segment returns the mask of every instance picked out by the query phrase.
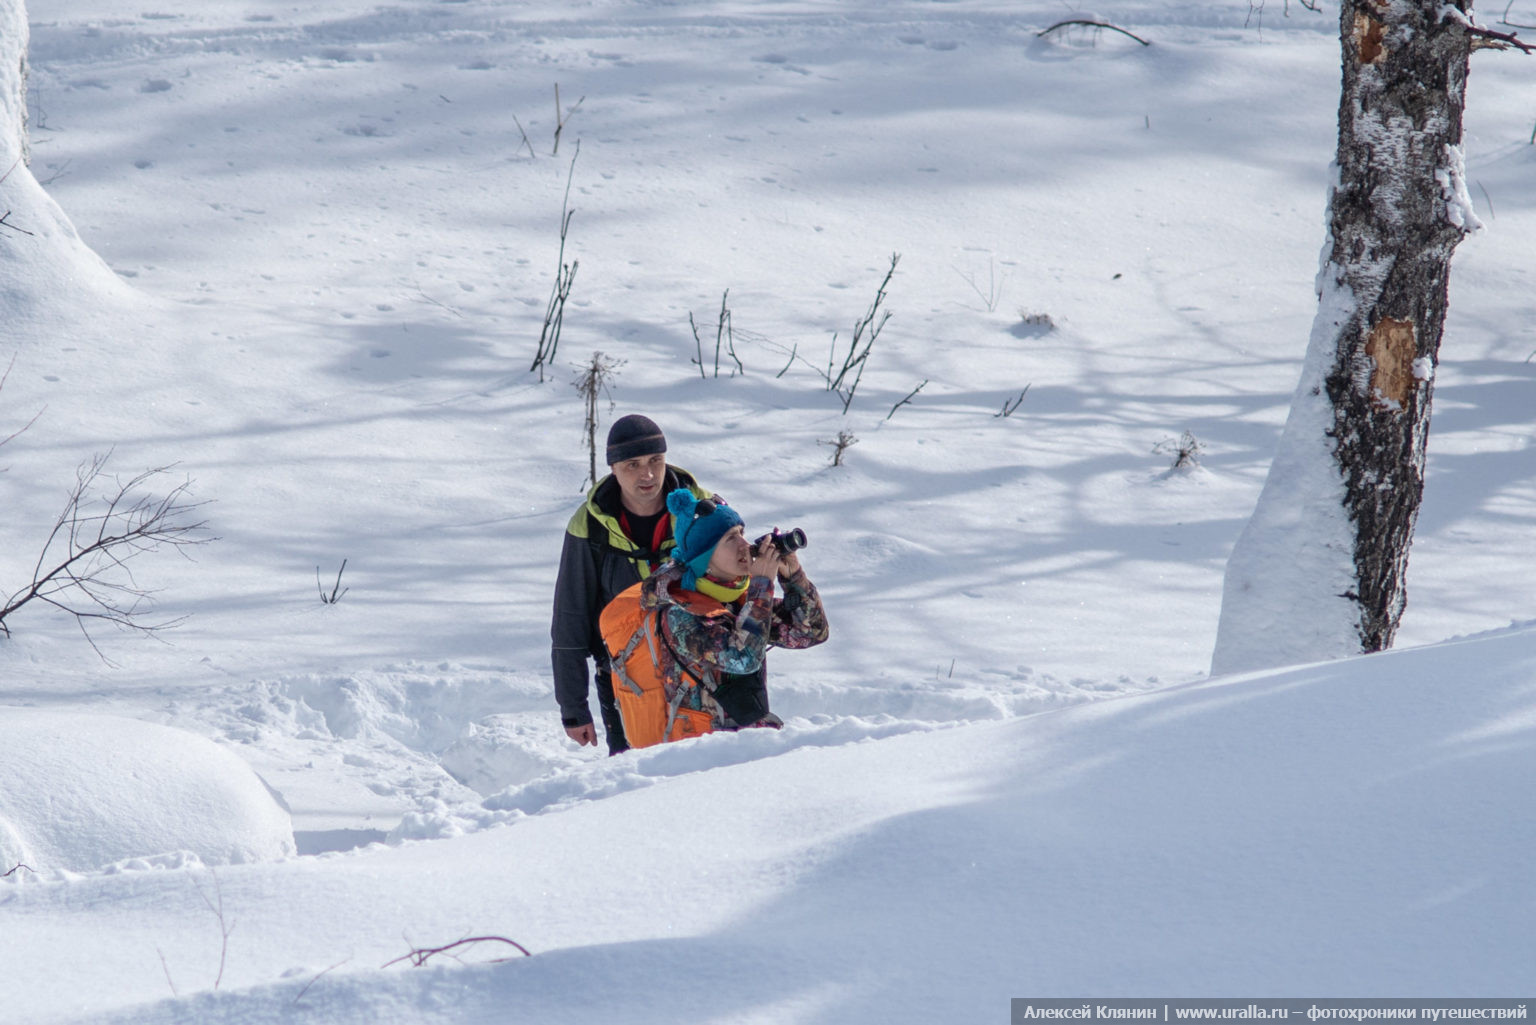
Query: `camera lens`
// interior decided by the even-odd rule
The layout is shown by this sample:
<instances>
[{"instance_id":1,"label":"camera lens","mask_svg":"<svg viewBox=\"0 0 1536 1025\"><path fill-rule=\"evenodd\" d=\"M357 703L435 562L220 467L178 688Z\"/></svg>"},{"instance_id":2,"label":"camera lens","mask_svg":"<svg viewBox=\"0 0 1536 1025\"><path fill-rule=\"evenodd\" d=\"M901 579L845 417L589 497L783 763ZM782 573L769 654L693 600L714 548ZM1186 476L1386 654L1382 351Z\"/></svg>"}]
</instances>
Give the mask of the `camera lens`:
<instances>
[{"instance_id":1,"label":"camera lens","mask_svg":"<svg viewBox=\"0 0 1536 1025\"><path fill-rule=\"evenodd\" d=\"M776 535L775 541L780 550L786 553L795 552L805 547L807 543L806 533L800 528L794 528Z\"/></svg>"}]
</instances>

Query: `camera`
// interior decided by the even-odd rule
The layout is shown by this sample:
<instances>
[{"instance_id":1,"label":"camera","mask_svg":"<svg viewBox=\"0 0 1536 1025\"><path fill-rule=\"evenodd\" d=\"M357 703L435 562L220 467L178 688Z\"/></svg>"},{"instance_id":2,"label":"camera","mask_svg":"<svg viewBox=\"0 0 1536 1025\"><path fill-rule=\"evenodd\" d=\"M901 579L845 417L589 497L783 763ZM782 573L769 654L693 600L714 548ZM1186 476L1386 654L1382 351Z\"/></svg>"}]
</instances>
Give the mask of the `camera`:
<instances>
[{"instance_id":1,"label":"camera","mask_svg":"<svg viewBox=\"0 0 1536 1025\"><path fill-rule=\"evenodd\" d=\"M753 542L751 548L753 555L758 555L763 552L765 543L772 544L781 554L788 554L804 548L807 544L807 538L803 529L793 528L787 531L781 532L776 529L770 534L762 536Z\"/></svg>"}]
</instances>

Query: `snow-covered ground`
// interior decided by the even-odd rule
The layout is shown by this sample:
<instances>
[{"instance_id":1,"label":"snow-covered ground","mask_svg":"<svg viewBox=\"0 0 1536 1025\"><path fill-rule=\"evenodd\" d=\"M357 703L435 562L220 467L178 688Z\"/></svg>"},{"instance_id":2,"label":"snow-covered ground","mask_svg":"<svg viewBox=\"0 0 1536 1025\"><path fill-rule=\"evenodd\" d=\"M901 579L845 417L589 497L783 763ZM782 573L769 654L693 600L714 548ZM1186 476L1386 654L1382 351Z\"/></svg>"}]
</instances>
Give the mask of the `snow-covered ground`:
<instances>
[{"instance_id":1,"label":"snow-covered ground","mask_svg":"<svg viewBox=\"0 0 1536 1025\"><path fill-rule=\"evenodd\" d=\"M136 564L163 617L192 616L163 640L96 630L103 663L66 616L29 605L0 642L0 734L12 744L62 715L97 741L122 718L121 745L182 753L194 793L246 793L238 823L269 823L270 797L227 769L232 751L282 796L301 856L277 860L166 824L162 846L93 860L84 839L191 804L75 751L0 758L0 851L40 832L50 785L77 796L123 781L73 851L56 828L0 886L1 1021L237 1022L632 1021L1003 1021L1009 995L1519 993L1529 978L1533 659L1530 536L1536 505L1529 301L1536 221L1528 58L1475 54L1465 147L1472 194L1489 229L1460 247L1436 395L1429 477L1398 653L1266 675L1206 681L1225 557L1262 484L1310 327L1338 85L1334 15L1130 0L1096 12L1153 43L1102 30L1037 31L1081 12L1046 3L409 0L300 6L273 0L32 0L31 165L0 182L16 233L0 229L1 437L41 415L0 453L0 593L19 586L82 461L107 450L122 473L175 463L217 542ZM647 412L666 428L673 459L729 498L753 526L803 526L834 634L823 648L774 656L772 690L785 732L719 737L611 760L566 742L550 696L547 625L559 539L588 469L574 368L598 351L623 361L599 415ZM848 412L819 376L869 307L896 252L885 324ZM579 261L553 374L528 373L556 268L566 182L573 212L565 258ZM485 933L516 940L535 954L501 965L379 969L406 951ZM714 331L725 291L738 357L714 373ZM1169 442L1197 438L1199 466L1174 471ZM329 586L346 558L341 601L321 603L315 573ZM846 429L858 437L837 468L826 443ZM690 312L705 339L706 377L696 367Z\"/></svg>"}]
</instances>

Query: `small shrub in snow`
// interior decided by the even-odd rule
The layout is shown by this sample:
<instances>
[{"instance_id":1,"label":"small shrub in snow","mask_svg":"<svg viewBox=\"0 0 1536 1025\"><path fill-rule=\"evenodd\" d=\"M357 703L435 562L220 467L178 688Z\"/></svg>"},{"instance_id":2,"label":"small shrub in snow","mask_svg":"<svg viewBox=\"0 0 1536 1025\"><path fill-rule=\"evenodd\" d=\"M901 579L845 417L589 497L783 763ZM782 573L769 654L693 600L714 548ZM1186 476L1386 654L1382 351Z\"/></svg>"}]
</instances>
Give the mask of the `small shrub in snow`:
<instances>
[{"instance_id":1,"label":"small shrub in snow","mask_svg":"<svg viewBox=\"0 0 1536 1025\"><path fill-rule=\"evenodd\" d=\"M835 439L821 441L819 444L826 445L834 448L830 466L834 467L842 465L843 456L846 450L859 440L850 430L842 429Z\"/></svg>"},{"instance_id":2,"label":"small shrub in snow","mask_svg":"<svg viewBox=\"0 0 1536 1025\"><path fill-rule=\"evenodd\" d=\"M718 378L720 366L720 355L723 344L727 353L736 364L736 370L732 373L744 373L744 367L735 350L731 313L727 304L729 288L722 293L720 312L717 320L714 356L714 377ZM699 367L701 378L706 378L700 333L691 311L689 312L689 322L696 344L696 357L694 361Z\"/></svg>"},{"instance_id":3,"label":"small shrub in snow","mask_svg":"<svg viewBox=\"0 0 1536 1025\"><path fill-rule=\"evenodd\" d=\"M985 289L977 282L975 275L955 268L956 272L970 287L982 302L986 313L994 313L1001 299L1003 282L996 273L995 261L989 258L989 264L988 283Z\"/></svg>"},{"instance_id":4,"label":"small shrub in snow","mask_svg":"<svg viewBox=\"0 0 1536 1025\"><path fill-rule=\"evenodd\" d=\"M544 366L552 364L558 345L560 332L563 325L563 314L579 263L576 259L566 263L564 257L570 221L574 213L569 206L569 197L576 159L580 154L579 140L572 158L563 200L559 236L559 248L557 258L557 274L547 306L535 357L529 369L538 371L541 383L544 378Z\"/></svg>"},{"instance_id":5,"label":"small shrub in snow","mask_svg":"<svg viewBox=\"0 0 1536 1025\"><path fill-rule=\"evenodd\" d=\"M1028 392L1030 385L1026 384L1017 397L1011 400L1005 399L999 412L993 415L997 418L1008 418L1018 409Z\"/></svg>"},{"instance_id":6,"label":"small shrub in snow","mask_svg":"<svg viewBox=\"0 0 1536 1025\"><path fill-rule=\"evenodd\" d=\"M842 397L844 414L849 409L874 343L883 327L892 315L888 309L882 309L889 285L899 262L900 254L893 253L886 273L866 314L856 324L840 370L834 376L832 369L836 361L837 335L833 335L832 345L826 375L828 389Z\"/></svg>"},{"instance_id":7,"label":"small shrub in snow","mask_svg":"<svg viewBox=\"0 0 1536 1025\"><path fill-rule=\"evenodd\" d=\"M1199 466L1198 456L1204 447L1189 430L1185 430L1179 439L1166 439L1156 444L1153 449L1154 453L1173 456L1172 468L1177 469Z\"/></svg>"},{"instance_id":8,"label":"small shrub in snow","mask_svg":"<svg viewBox=\"0 0 1536 1025\"><path fill-rule=\"evenodd\" d=\"M575 385L585 402L585 415L584 430L589 451L589 480L594 485L597 481L596 439L597 421L597 401L599 394L607 395L609 384L625 361L607 357L600 351L595 351L590 362L579 370ZM610 395L610 413L613 405Z\"/></svg>"},{"instance_id":9,"label":"small shrub in snow","mask_svg":"<svg viewBox=\"0 0 1536 1025\"><path fill-rule=\"evenodd\" d=\"M338 571L332 590L327 594L320 582L319 567L316 568L317 587L319 591L320 600L326 604L333 605L338 603L343 595L348 592L350 588L341 588L341 578L348 560L344 558Z\"/></svg>"}]
</instances>

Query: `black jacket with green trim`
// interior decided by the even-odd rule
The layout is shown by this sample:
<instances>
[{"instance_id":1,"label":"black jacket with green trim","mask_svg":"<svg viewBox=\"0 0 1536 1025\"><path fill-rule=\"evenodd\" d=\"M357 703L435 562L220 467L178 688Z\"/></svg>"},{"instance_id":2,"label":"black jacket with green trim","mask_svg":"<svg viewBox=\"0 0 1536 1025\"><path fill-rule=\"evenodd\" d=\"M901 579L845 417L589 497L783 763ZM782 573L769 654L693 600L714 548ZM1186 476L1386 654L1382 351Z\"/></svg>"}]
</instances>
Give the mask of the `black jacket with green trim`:
<instances>
[{"instance_id":1,"label":"black jacket with green trim","mask_svg":"<svg viewBox=\"0 0 1536 1025\"><path fill-rule=\"evenodd\" d=\"M660 551L643 550L626 536L619 522L622 505L618 480L611 474L597 483L567 525L554 595L551 635L554 688L563 723L568 728L593 722L588 702L590 683L587 659L596 660L600 703L613 705L606 655L599 627L600 612L613 598L650 574L650 562L659 562L669 554L673 544L670 531ZM689 472L668 464L663 494L684 486L701 499L712 497ZM618 720L616 708L612 717L605 714L605 725L611 732Z\"/></svg>"}]
</instances>

